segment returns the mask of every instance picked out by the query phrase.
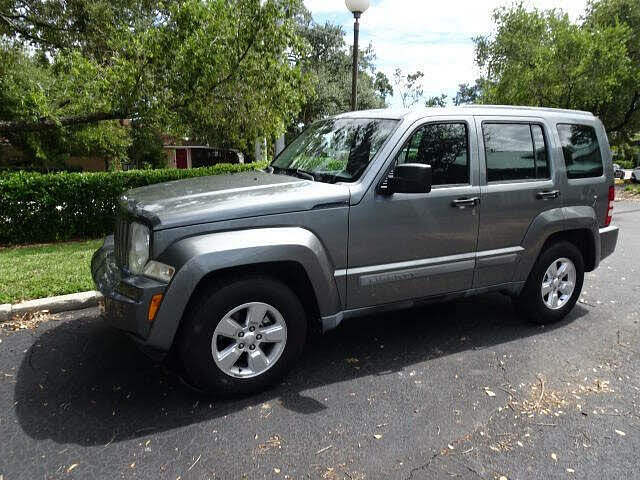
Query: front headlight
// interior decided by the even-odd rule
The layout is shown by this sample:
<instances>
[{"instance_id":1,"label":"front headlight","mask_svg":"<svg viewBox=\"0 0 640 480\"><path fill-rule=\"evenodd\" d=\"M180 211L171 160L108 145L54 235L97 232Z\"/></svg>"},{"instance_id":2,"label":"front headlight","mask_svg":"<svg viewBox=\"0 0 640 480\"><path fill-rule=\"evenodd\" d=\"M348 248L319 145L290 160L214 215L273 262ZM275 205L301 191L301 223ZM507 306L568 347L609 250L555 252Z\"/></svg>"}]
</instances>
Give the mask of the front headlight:
<instances>
[{"instance_id":1,"label":"front headlight","mask_svg":"<svg viewBox=\"0 0 640 480\"><path fill-rule=\"evenodd\" d=\"M128 257L128 266L130 271L135 274L141 274L149 258L150 236L150 232L148 228L142 224L133 222L130 226L129 250Z\"/></svg>"}]
</instances>

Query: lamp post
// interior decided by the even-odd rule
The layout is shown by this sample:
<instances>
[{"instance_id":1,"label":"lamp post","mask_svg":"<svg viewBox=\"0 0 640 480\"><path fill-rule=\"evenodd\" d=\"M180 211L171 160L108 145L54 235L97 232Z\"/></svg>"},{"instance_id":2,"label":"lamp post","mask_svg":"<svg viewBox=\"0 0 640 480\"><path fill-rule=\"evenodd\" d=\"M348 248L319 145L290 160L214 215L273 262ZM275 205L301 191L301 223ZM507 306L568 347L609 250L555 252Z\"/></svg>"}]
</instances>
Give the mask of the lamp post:
<instances>
[{"instance_id":1,"label":"lamp post","mask_svg":"<svg viewBox=\"0 0 640 480\"><path fill-rule=\"evenodd\" d=\"M346 7L354 14L354 34L353 57L353 62L351 106L351 110L354 111L357 109L357 93L358 71L358 63L359 49L358 45L359 39L359 17L370 7L370 0L345 0Z\"/></svg>"}]
</instances>

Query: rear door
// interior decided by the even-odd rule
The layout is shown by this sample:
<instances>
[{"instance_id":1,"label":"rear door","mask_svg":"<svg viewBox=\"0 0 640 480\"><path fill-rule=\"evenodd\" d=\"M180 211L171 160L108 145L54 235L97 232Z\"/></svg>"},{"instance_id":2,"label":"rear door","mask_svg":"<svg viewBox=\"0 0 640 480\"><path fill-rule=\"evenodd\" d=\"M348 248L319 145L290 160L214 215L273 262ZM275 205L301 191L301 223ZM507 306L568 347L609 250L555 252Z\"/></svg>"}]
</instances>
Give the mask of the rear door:
<instances>
[{"instance_id":1,"label":"rear door","mask_svg":"<svg viewBox=\"0 0 640 480\"><path fill-rule=\"evenodd\" d=\"M517 117L476 117L481 169L480 221L476 270L473 287L495 286L512 281L516 264L523 249L521 245L529 227L535 218L543 212L562 207L561 188L561 169L555 167L552 156L554 138L549 124L543 118Z\"/></svg>"}]
</instances>

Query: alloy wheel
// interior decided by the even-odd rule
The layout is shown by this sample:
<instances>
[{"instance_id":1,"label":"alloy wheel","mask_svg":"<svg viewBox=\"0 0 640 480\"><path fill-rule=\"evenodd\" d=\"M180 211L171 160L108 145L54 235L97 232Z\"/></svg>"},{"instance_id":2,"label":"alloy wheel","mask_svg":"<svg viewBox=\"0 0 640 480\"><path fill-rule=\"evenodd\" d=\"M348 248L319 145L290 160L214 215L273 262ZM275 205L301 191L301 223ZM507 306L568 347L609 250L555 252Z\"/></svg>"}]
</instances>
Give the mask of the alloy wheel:
<instances>
[{"instance_id":1,"label":"alloy wheel","mask_svg":"<svg viewBox=\"0 0 640 480\"><path fill-rule=\"evenodd\" d=\"M569 258L559 258L553 262L547 269L543 277L541 288L542 299L547 307L553 310L558 310L565 306L570 300L574 292L576 284L576 269L574 264Z\"/></svg>"},{"instance_id":2,"label":"alloy wheel","mask_svg":"<svg viewBox=\"0 0 640 480\"><path fill-rule=\"evenodd\" d=\"M211 348L213 358L216 365L226 374L235 378L251 378L262 374L274 366L284 351L287 338L287 326L281 313L274 307L268 304L260 302L251 302L236 307L227 313L217 326L212 337Z\"/></svg>"}]
</instances>

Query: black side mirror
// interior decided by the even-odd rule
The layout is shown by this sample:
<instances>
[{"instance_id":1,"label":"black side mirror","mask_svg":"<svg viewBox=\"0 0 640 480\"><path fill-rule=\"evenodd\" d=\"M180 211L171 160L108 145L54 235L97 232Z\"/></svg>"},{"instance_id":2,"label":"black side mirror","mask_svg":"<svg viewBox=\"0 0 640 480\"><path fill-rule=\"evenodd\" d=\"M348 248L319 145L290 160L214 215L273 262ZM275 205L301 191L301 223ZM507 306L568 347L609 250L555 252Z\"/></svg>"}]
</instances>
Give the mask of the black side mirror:
<instances>
[{"instance_id":1,"label":"black side mirror","mask_svg":"<svg viewBox=\"0 0 640 480\"><path fill-rule=\"evenodd\" d=\"M432 170L430 165L415 163L398 164L393 171L393 176L388 177L387 190L388 194L399 193L430 193L432 185Z\"/></svg>"}]
</instances>

